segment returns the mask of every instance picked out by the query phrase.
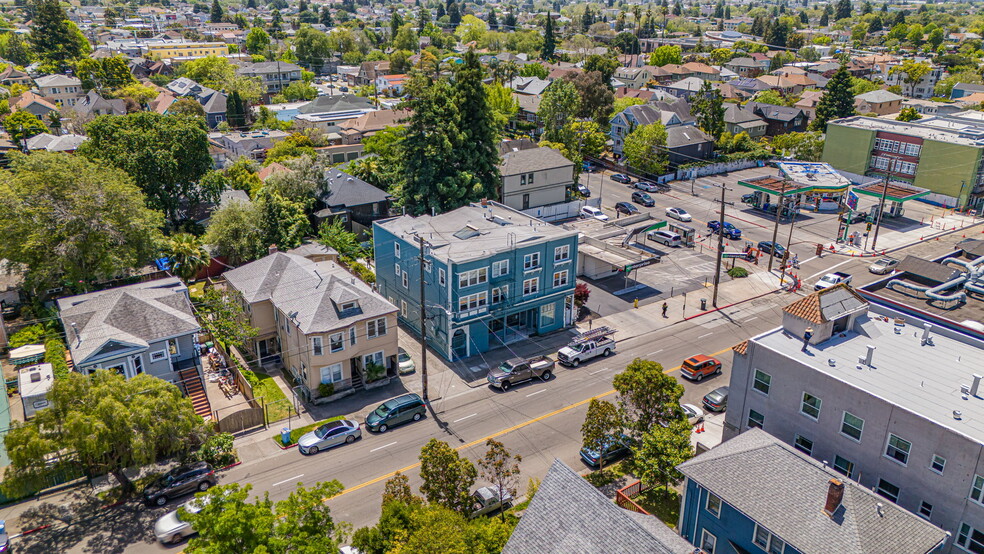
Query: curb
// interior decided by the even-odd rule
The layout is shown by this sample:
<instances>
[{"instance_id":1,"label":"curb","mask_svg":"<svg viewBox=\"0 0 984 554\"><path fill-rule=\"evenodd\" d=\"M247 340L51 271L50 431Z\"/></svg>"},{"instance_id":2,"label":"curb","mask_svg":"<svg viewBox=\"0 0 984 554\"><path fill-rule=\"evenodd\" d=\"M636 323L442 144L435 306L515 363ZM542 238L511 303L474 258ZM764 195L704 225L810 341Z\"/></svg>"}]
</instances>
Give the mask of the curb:
<instances>
[{"instance_id":1,"label":"curb","mask_svg":"<svg viewBox=\"0 0 984 554\"><path fill-rule=\"evenodd\" d=\"M779 288L744 299L702 312L684 318L680 321L686 321L709 314L720 311L727 308L771 294L778 292L782 292L783 288Z\"/></svg>"},{"instance_id":2,"label":"curb","mask_svg":"<svg viewBox=\"0 0 984 554\"><path fill-rule=\"evenodd\" d=\"M231 464L218 469L218 471L223 471L237 466L242 464L243 463L241 460Z\"/></svg>"},{"instance_id":3,"label":"curb","mask_svg":"<svg viewBox=\"0 0 984 554\"><path fill-rule=\"evenodd\" d=\"M50 528L52 525L48 524L36 528L24 531L18 534L11 535L9 538L12 540L18 538L28 535Z\"/></svg>"},{"instance_id":4,"label":"curb","mask_svg":"<svg viewBox=\"0 0 984 554\"><path fill-rule=\"evenodd\" d=\"M287 446L277 445L281 450L287 450L293 448L297 446L297 443L293 443Z\"/></svg>"},{"instance_id":5,"label":"curb","mask_svg":"<svg viewBox=\"0 0 984 554\"><path fill-rule=\"evenodd\" d=\"M941 232L935 235L923 236L917 241L886 249L882 251L869 254L868 253L854 254L836 252L832 252L825 248L824 255L834 255L846 257L856 257L858 258L883 256L915 245L921 242L925 242L933 240L938 240L943 237L963 231L981 225L983 222L972 223L963 227L953 229Z\"/></svg>"}]
</instances>

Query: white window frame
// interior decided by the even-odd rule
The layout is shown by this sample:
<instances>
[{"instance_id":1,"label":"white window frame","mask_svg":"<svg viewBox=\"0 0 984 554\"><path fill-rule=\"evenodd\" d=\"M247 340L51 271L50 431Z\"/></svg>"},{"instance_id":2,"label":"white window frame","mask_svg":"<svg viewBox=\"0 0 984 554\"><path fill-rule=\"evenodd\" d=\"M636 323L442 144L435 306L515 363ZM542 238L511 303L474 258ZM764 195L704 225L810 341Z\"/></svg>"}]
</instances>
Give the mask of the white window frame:
<instances>
[{"instance_id":1,"label":"white window frame","mask_svg":"<svg viewBox=\"0 0 984 554\"><path fill-rule=\"evenodd\" d=\"M363 368L367 367L370 362L376 362L378 358L378 364L385 367L384 365L385 361L384 351L381 350L379 351L363 355Z\"/></svg>"},{"instance_id":2,"label":"white window frame","mask_svg":"<svg viewBox=\"0 0 984 554\"><path fill-rule=\"evenodd\" d=\"M554 248L554 263L557 263L567 261L570 259L570 245L563 245Z\"/></svg>"},{"instance_id":3,"label":"white window frame","mask_svg":"<svg viewBox=\"0 0 984 554\"><path fill-rule=\"evenodd\" d=\"M502 285L492 289L491 300L491 305L496 305L505 302L508 295L509 285Z\"/></svg>"},{"instance_id":4,"label":"white window frame","mask_svg":"<svg viewBox=\"0 0 984 554\"><path fill-rule=\"evenodd\" d=\"M179 357L181 353L180 349L180 345L177 338L172 338L166 340L167 348L171 358ZM173 347L173 353L171 351Z\"/></svg>"},{"instance_id":5,"label":"white window frame","mask_svg":"<svg viewBox=\"0 0 984 554\"><path fill-rule=\"evenodd\" d=\"M977 541L973 539L974 532L981 532L965 522L962 522L954 542L955 545L968 552L974 552L966 545L969 540L980 546L982 551L984 548L984 542Z\"/></svg>"},{"instance_id":6,"label":"white window frame","mask_svg":"<svg viewBox=\"0 0 984 554\"><path fill-rule=\"evenodd\" d=\"M446 273L444 269L443 268L439 268L439 273L438 271L439 279L439 285L441 286L445 286L446 284Z\"/></svg>"},{"instance_id":7,"label":"white window frame","mask_svg":"<svg viewBox=\"0 0 984 554\"><path fill-rule=\"evenodd\" d=\"M972 484L972 488L969 497L970 500L982 505L984 505L984 477L975 474Z\"/></svg>"},{"instance_id":8,"label":"white window frame","mask_svg":"<svg viewBox=\"0 0 984 554\"><path fill-rule=\"evenodd\" d=\"M909 441L890 432L883 451L883 456L903 466L907 466L908 457L910 456L911 452L912 443ZM908 448L904 451L905 457L904 461L897 458L889 454L889 448L891 448L898 452L903 452L900 448L891 445L893 436L897 440L908 444Z\"/></svg>"},{"instance_id":9,"label":"white window frame","mask_svg":"<svg viewBox=\"0 0 984 554\"><path fill-rule=\"evenodd\" d=\"M480 292L468 295L463 295L459 297L458 310L460 312L468 311L482 308L488 305L488 291L482 291Z\"/></svg>"},{"instance_id":10,"label":"white window frame","mask_svg":"<svg viewBox=\"0 0 984 554\"><path fill-rule=\"evenodd\" d=\"M408 306L406 301L405 300L401 300L401 314L403 317L407 317L408 310Z\"/></svg>"},{"instance_id":11,"label":"white window frame","mask_svg":"<svg viewBox=\"0 0 984 554\"><path fill-rule=\"evenodd\" d=\"M319 368L321 383L336 383L343 380L343 375L342 371L343 367L341 362ZM327 380L326 381L325 370L328 370Z\"/></svg>"},{"instance_id":12,"label":"white window frame","mask_svg":"<svg viewBox=\"0 0 984 554\"><path fill-rule=\"evenodd\" d=\"M924 518L928 521L931 520L931 517L934 506L926 501L921 501L920 505L917 511L917 515ZM929 509L924 510L927 506Z\"/></svg>"},{"instance_id":13,"label":"white window frame","mask_svg":"<svg viewBox=\"0 0 984 554\"><path fill-rule=\"evenodd\" d=\"M492 278L496 278L502 276L509 275L509 259L502 260L496 261L492 263Z\"/></svg>"},{"instance_id":14,"label":"white window frame","mask_svg":"<svg viewBox=\"0 0 984 554\"><path fill-rule=\"evenodd\" d=\"M569 274L568 270L561 270L563 271L554 272L553 277L553 288L557 288L567 286L569 283Z\"/></svg>"},{"instance_id":15,"label":"white window frame","mask_svg":"<svg viewBox=\"0 0 984 554\"><path fill-rule=\"evenodd\" d=\"M814 421L817 421L821 412L822 406L822 399L808 392L804 391L801 398L800 413ZM816 400L816 406L808 403L809 398ZM815 410L816 414L814 414L807 410Z\"/></svg>"},{"instance_id":16,"label":"white window frame","mask_svg":"<svg viewBox=\"0 0 984 554\"><path fill-rule=\"evenodd\" d=\"M523 296L530 296L539 293L539 277L535 278L527 279L523 281Z\"/></svg>"},{"instance_id":17,"label":"white window frame","mask_svg":"<svg viewBox=\"0 0 984 554\"><path fill-rule=\"evenodd\" d=\"M716 547L716 536L711 533L706 529L703 529L701 538L700 547L701 551L710 554L714 554Z\"/></svg>"},{"instance_id":18,"label":"white window frame","mask_svg":"<svg viewBox=\"0 0 984 554\"><path fill-rule=\"evenodd\" d=\"M782 553L785 547L786 543L766 528L756 523L753 532L752 543L769 553L772 554L777 552ZM759 541L760 531L764 534L762 538L762 542ZM779 550L774 550L777 546Z\"/></svg>"},{"instance_id":19,"label":"white window frame","mask_svg":"<svg viewBox=\"0 0 984 554\"><path fill-rule=\"evenodd\" d=\"M840 434L845 437L855 442L860 442L863 435L864 419L861 418L849 412L844 411L842 417L842 421L840 429ZM847 422L847 417L849 416L858 419L861 423L861 427L855 427L854 425ZM845 427L852 429L857 429L858 436L855 437L844 431Z\"/></svg>"},{"instance_id":20,"label":"white window frame","mask_svg":"<svg viewBox=\"0 0 984 554\"><path fill-rule=\"evenodd\" d=\"M540 267L540 252L533 252L524 256L524 270L531 270L536 269Z\"/></svg>"},{"instance_id":21,"label":"white window frame","mask_svg":"<svg viewBox=\"0 0 984 554\"><path fill-rule=\"evenodd\" d=\"M898 486L888 481L883 478L880 478L875 490L876 494L878 494L883 497L897 504L899 498L901 494L901 488ZM889 492L882 489L882 483L895 487L899 492L893 496L895 496L894 500L885 493Z\"/></svg>"},{"instance_id":22,"label":"white window frame","mask_svg":"<svg viewBox=\"0 0 984 554\"><path fill-rule=\"evenodd\" d=\"M316 356L320 356L324 354L323 344L323 340L321 336L317 336L315 337L311 337L312 355Z\"/></svg>"},{"instance_id":23,"label":"white window frame","mask_svg":"<svg viewBox=\"0 0 984 554\"><path fill-rule=\"evenodd\" d=\"M332 353L340 352L345 350L345 338L344 333L339 332L329 335L329 351ZM336 350L335 344L341 345Z\"/></svg>"},{"instance_id":24,"label":"white window frame","mask_svg":"<svg viewBox=\"0 0 984 554\"><path fill-rule=\"evenodd\" d=\"M401 259L401 246L399 242L394 242L394 254L397 259Z\"/></svg>"},{"instance_id":25,"label":"white window frame","mask_svg":"<svg viewBox=\"0 0 984 554\"><path fill-rule=\"evenodd\" d=\"M369 339L373 339L387 334L386 322L386 318L377 318L377 319L366 321L367 337ZM401 304L405 307L407 303L403 300L401 300Z\"/></svg>"},{"instance_id":26,"label":"white window frame","mask_svg":"<svg viewBox=\"0 0 984 554\"><path fill-rule=\"evenodd\" d=\"M759 369L755 369L753 375L753 389L762 394L768 396L771 389L771 380L772 376ZM760 380L759 376L760 374L765 376L768 379ZM757 385L762 384L766 390L761 390Z\"/></svg>"},{"instance_id":27,"label":"white window frame","mask_svg":"<svg viewBox=\"0 0 984 554\"><path fill-rule=\"evenodd\" d=\"M402 274L402 284L405 289L409 290L408 272L404 271Z\"/></svg>"},{"instance_id":28,"label":"white window frame","mask_svg":"<svg viewBox=\"0 0 984 554\"><path fill-rule=\"evenodd\" d=\"M808 455L808 456L812 456L812 452L815 446L815 442L812 440L800 434L796 434L794 437L794 441L793 446L798 450ZM809 451L806 451L804 446L800 445L799 442L801 440L806 441L810 443Z\"/></svg>"},{"instance_id":29,"label":"white window frame","mask_svg":"<svg viewBox=\"0 0 984 554\"><path fill-rule=\"evenodd\" d=\"M708 491L707 496L705 500L705 510L716 518L720 518L720 514L721 510L722 502L721 498L714 494ZM716 507L712 509L712 498L716 504Z\"/></svg>"},{"instance_id":30,"label":"white window frame","mask_svg":"<svg viewBox=\"0 0 984 554\"><path fill-rule=\"evenodd\" d=\"M929 469L935 473L942 475L945 471L946 459L938 454L934 454L930 464ZM936 468L937 462L940 467L938 469Z\"/></svg>"},{"instance_id":31,"label":"white window frame","mask_svg":"<svg viewBox=\"0 0 984 554\"><path fill-rule=\"evenodd\" d=\"M166 360L168 357L166 350L155 351L150 353L150 357L149 358L151 363L154 363Z\"/></svg>"},{"instance_id":32,"label":"white window frame","mask_svg":"<svg viewBox=\"0 0 984 554\"><path fill-rule=\"evenodd\" d=\"M350 328L349 333L349 337L350 345L355 346L357 343L357 326L353 326Z\"/></svg>"},{"instance_id":33,"label":"white window frame","mask_svg":"<svg viewBox=\"0 0 984 554\"><path fill-rule=\"evenodd\" d=\"M461 289L467 288L478 285L487 283L488 279L488 268L486 267L476 269L458 273L458 288Z\"/></svg>"},{"instance_id":34,"label":"white window frame","mask_svg":"<svg viewBox=\"0 0 984 554\"><path fill-rule=\"evenodd\" d=\"M399 263L395 263L395 273L397 276L401 276L403 273L401 269L401 267Z\"/></svg>"}]
</instances>

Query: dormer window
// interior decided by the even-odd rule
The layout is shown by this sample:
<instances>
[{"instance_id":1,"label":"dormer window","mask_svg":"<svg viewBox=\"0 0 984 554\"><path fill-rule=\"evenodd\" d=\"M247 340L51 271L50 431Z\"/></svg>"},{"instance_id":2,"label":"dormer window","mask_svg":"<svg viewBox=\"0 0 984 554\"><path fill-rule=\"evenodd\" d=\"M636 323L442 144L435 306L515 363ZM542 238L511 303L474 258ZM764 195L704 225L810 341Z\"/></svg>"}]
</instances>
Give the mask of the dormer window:
<instances>
[{"instance_id":1,"label":"dormer window","mask_svg":"<svg viewBox=\"0 0 984 554\"><path fill-rule=\"evenodd\" d=\"M341 305L341 311L345 311L357 309L358 307L358 302L354 301L350 302L346 302L342 304Z\"/></svg>"}]
</instances>

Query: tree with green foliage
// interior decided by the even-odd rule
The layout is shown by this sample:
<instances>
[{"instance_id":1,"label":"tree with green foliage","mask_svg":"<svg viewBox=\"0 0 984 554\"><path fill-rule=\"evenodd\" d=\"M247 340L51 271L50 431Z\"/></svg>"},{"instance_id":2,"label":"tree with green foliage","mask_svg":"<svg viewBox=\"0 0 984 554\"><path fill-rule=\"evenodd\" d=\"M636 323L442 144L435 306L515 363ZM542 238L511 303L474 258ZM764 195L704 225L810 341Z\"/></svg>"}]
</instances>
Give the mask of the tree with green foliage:
<instances>
[{"instance_id":1,"label":"tree with green foliage","mask_svg":"<svg viewBox=\"0 0 984 554\"><path fill-rule=\"evenodd\" d=\"M227 98L227 105L226 120L232 129L236 130L245 129L247 122L247 107L238 91L233 91Z\"/></svg>"},{"instance_id":2,"label":"tree with green foliage","mask_svg":"<svg viewBox=\"0 0 984 554\"><path fill-rule=\"evenodd\" d=\"M68 68L72 61L86 56L92 49L88 41L75 24L71 22L58 0L34 0L32 5L31 30L29 40L35 55L54 72L61 72Z\"/></svg>"},{"instance_id":3,"label":"tree with green foliage","mask_svg":"<svg viewBox=\"0 0 984 554\"><path fill-rule=\"evenodd\" d=\"M913 107L903 107L896 118L897 121L909 122L918 120L922 118L921 114Z\"/></svg>"},{"instance_id":4,"label":"tree with green foliage","mask_svg":"<svg viewBox=\"0 0 984 554\"><path fill-rule=\"evenodd\" d=\"M579 109L576 115L581 118L594 120L600 124L608 124L614 100L614 95L610 86L604 82L602 73L598 71L584 71L568 73L560 79L574 83L579 95Z\"/></svg>"},{"instance_id":5,"label":"tree with green foliage","mask_svg":"<svg viewBox=\"0 0 984 554\"><path fill-rule=\"evenodd\" d=\"M682 64L682 50L680 46L676 45L665 45L656 48L650 55L649 60L650 65L661 67L668 64Z\"/></svg>"},{"instance_id":6,"label":"tree with green foliage","mask_svg":"<svg viewBox=\"0 0 984 554\"><path fill-rule=\"evenodd\" d=\"M312 156L316 156L311 138L304 134L296 132L278 141L274 142L273 146L269 149L263 165L266 166L276 162L280 162L296 158L307 155Z\"/></svg>"},{"instance_id":7,"label":"tree with green foliage","mask_svg":"<svg viewBox=\"0 0 984 554\"><path fill-rule=\"evenodd\" d=\"M420 490L428 502L439 505L463 515L470 515L472 504L470 497L471 489L477 477L477 470L470 460L463 458L445 442L432 438L420 451L420 476L423 481Z\"/></svg>"},{"instance_id":8,"label":"tree with green foliage","mask_svg":"<svg viewBox=\"0 0 984 554\"><path fill-rule=\"evenodd\" d=\"M723 98L718 90L713 89L709 81L704 81L699 93L692 98L690 114L696 117L698 127L710 135L717 141L725 130L725 109L723 105Z\"/></svg>"},{"instance_id":9,"label":"tree with green foliage","mask_svg":"<svg viewBox=\"0 0 984 554\"><path fill-rule=\"evenodd\" d=\"M932 66L926 62L920 62L910 59L905 59L901 65L893 66L889 71L890 75L901 74L903 82L909 87L909 96L913 94L914 87L932 70Z\"/></svg>"},{"instance_id":10,"label":"tree with green foliage","mask_svg":"<svg viewBox=\"0 0 984 554\"><path fill-rule=\"evenodd\" d=\"M583 65L583 69L585 73L590 73L595 71L600 72L601 76L600 81L611 90L611 81L614 73L620 65L617 59L607 56L592 54L586 58Z\"/></svg>"},{"instance_id":11,"label":"tree with green foliage","mask_svg":"<svg viewBox=\"0 0 984 554\"><path fill-rule=\"evenodd\" d=\"M632 131L625 139L623 149L624 158L630 166L640 171L654 175L663 174L668 164L668 154L666 145L667 133L664 125L660 122L655 122L651 124L641 126Z\"/></svg>"},{"instance_id":12,"label":"tree with green foliage","mask_svg":"<svg viewBox=\"0 0 984 554\"><path fill-rule=\"evenodd\" d=\"M333 497L344 489L337 479L308 488L301 485L285 499L274 504L266 493L262 498L250 498L251 485L241 486L236 483L216 487L203 495L199 511L192 512L180 507L179 515L193 526L198 535L187 544L189 554L224 554L230 552L248 552L274 554L286 554L298 552L337 552L347 527L334 521L325 499Z\"/></svg>"},{"instance_id":13,"label":"tree with green foliage","mask_svg":"<svg viewBox=\"0 0 984 554\"><path fill-rule=\"evenodd\" d=\"M181 64L179 74L207 87L218 89L224 88L225 84L234 78L236 73L236 66L230 62L228 58L212 55L188 61Z\"/></svg>"},{"instance_id":14,"label":"tree with green foliage","mask_svg":"<svg viewBox=\"0 0 984 554\"><path fill-rule=\"evenodd\" d=\"M823 133L816 131L809 131L807 132L795 132L778 135L771 138L771 145L778 155L792 156L798 160L815 162L820 161L823 151L825 139Z\"/></svg>"},{"instance_id":15,"label":"tree with green foliage","mask_svg":"<svg viewBox=\"0 0 984 554\"><path fill-rule=\"evenodd\" d=\"M263 28L253 26L247 34L245 41L246 49L248 53L256 55L266 55L269 50L271 43L271 39L269 35Z\"/></svg>"},{"instance_id":16,"label":"tree with green foliage","mask_svg":"<svg viewBox=\"0 0 984 554\"><path fill-rule=\"evenodd\" d=\"M188 452L201 444L207 434L205 423L195 412L191 401L173 383L142 373L128 379L117 372L99 369L88 375L74 373L54 382L47 396L50 406L37 412L32 420L25 423L14 423L4 440L12 463L7 469L4 484L38 484L51 472L73 466L91 477L110 474L119 482L124 498L134 491L134 485L125 472L127 468L138 467ZM60 453L59 462L50 464L51 457Z\"/></svg>"},{"instance_id":17,"label":"tree with green foliage","mask_svg":"<svg viewBox=\"0 0 984 554\"><path fill-rule=\"evenodd\" d=\"M852 77L850 78L851 86L850 91L853 96L857 96L869 92L880 89L879 85L869 80L862 78Z\"/></svg>"},{"instance_id":18,"label":"tree with green foliage","mask_svg":"<svg viewBox=\"0 0 984 554\"><path fill-rule=\"evenodd\" d=\"M96 90L100 93L125 87L137 83L130 70L127 61L120 55L102 58L84 58L75 63L75 76L80 79L83 90Z\"/></svg>"},{"instance_id":19,"label":"tree with green foliage","mask_svg":"<svg viewBox=\"0 0 984 554\"><path fill-rule=\"evenodd\" d=\"M570 135L566 132L581 110L580 105L580 95L578 89L570 80L559 79L548 85L543 94L538 115L544 126L543 139L552 142L559 142L567 144L571 142Z\"/></svg>"},{"instance_id":20,"label":"tree with green foliage","mask_svg":"<svg viewBox=\"0 0 984 554\"><path fill-rule=\"evenodd\" d=\"M264 243L265 234L261 224L260 215L255 205L249 202L233 200L213 213L210 220L203 242L215 248L217 255L225 257L230 265L237 265L251 261L258 258L265 253L269 245Z\"/></svg>"},{"instance_id":21,"label":"tree with green foliage","mask_svg":"<svg viewBox=\"0 0 984 554\"><path fill-rule=\"evenodd\" d=\"M614 377L613 385L618 394L618 404L622 414L624 424L632 437L638 440L653 428L676 421L685 419L678 403L683 393L683 387L672 377L665 373L662 366L656 362L637 358L627 366L625 370Z\"/></svg>"},{"instance_id":22,"label":"tree with green foliage","mask_svg":"<svg viewBox=\"0 0 984 554\"><path fill-rule=\"evenodd\" d=\"M26 110L19 110L5 117L2 124L11 140L22 150L25 148L25 141L30 138L48 131L47 127L35 116Z\"/></svg>"},{"instance_id":23,"label":"tree with green foliage","mask_svg":"<svg viewBox=\"0 0 984 554\"><path fill-rule=\"evenodd\" d=\"M384 507L391 502L397 502L409 505L421 503L421 498L414 496L407 476L398 471L384 484L384 491L382 495L382 506Z\"/></svg>"},{"instance_id":24,"label":"tree with green foliage","mask_svg":"<svg viewBox=\"0 0 984 554\"><path fill-rule=\"evenodd\" d=\"M504 520L493 518L469 518L439 505L393 501L384 503L378 524L373 527L360 528L353 534L352 545L364 554L383 554L399 552L413 552L441 554L490 554L501 552L508 540L514 526L515 518Z\"/></svg>"},{"instance_id":25,"label":"tree with green foliage","mask_svg":"<svg viewBox=\"0 0 984 554\"><path fill-rule=\"evenodd\" d=\"M852 11L851 0L838 0L836 6L836 10L834 19L838 21L844 19L852 17Z\"/></svg>"},{"instance_id":26,"label":"tree with green foliage","mask_svg":"<svg viewBox=\"0 0 984 554\"><path fill-rule=\"evenodd\" d=\"M516 499L517 493L516 488L520 474L519 463L523 462L521 456L510 453L503 444L490 438L485 442L488 449L484 457L479 462L482 478L493 485L500 499L510 496ZM500 510L500 518L505 522L505 510Z\"/></svg>"},{"instance_id":27,"label":"tree with green foliage","mask_svg":"<svg viewBox=\"0 0 984 554\"><path fill-rule=\"evenodd\" d=\"M524 77L536 77L544 80L549 74L549 70L542 64L538 62L532 62L534 63L525 64L519 68L519 76Z\"/></svg>"},{"instance_id":28,"label":"tree with green foliage","mask_svg":"<svg viewBox=\"0 0 984 554\"><path fill-rule=\"evenodd\" d=\"M122 169L131 175L137 185L147 196L149 206L163 212L171 223L177 223L180 217L178 208L183 199L193 203L216 200L198 186L198 181L212 166L205 119L184 116L164 115L151 112L138 112L122 116L101 115L85 126L89 139L79 147L78 153L91 159Z\"/></svg>"},{"instance_id":29,"label":"tree with green foliage","mask_svg":"<svg viewBox=\"0 0 984 554\"><path fill-rule=\"evenodd\" d=\"M338 252L339 256L345 258L357 259L365 255L365 251L360 242L357 234L346 230L342 218L337 217L328 222L322 223L319 230L319 242L328 247L333 249Z\"/></svg>"},{"instance_id":30,"label":"tree with green foliage","mask_svg":"<svg viewBox=\"0 0 984 554\"><path fill-rule=\"evenodd\" d=\"M554 35L552 15L548 10L545 27L544 36L544 40L541 52L541 58L550 62L554 57L556 46L556 39Z\"/></svg>"},{"instance_id":31,"label":"tree with green foliage","mask_svg":"<svg viewBox=\"0 0 984 554\"><path fill-rule=\"evenodd\" d=\"M0 257L25 268L28 288L41 291L65 284L89 283L122 275L143 265L154 255L162 219L159 213L147 208L144 195L128 175L110 166L94 163L83 157L59 153L35 152L29 156L12 154L9 169L0 175L0 233L5 239L0 242Z\"/></svg>"},{"instance_id":32,"label":"tree with green foliage","mask_svg":"<svg viewBox=\"0 0 984 554\"><path fill-rule=\"evenodd\" d=\"M645 104L645 100L635 97L625 96L621 98L616 98L613 104L613 109L609 119L622 112L630 106Z\"/></svg>"},{"instance_id":33,"label":"tree with green foliage","mask_svg":"<svg viewBox=\"0 0 984 554\"><path fill-rule=\"evenodd\" d=\"M201 270L207 267L211 261L211 257L197 236L188 233L177 233L167 238L165 253L171 262L171 272L187 282L193 281Z\"/></svg>"},{"instance_id":34,"label":"tree with green foliage","mask_svg":"<svg viewBox=\"0 0 984 554\"><path fill-rule=\"evenodd\" d=\"M633 473L646 485L662 485L664 495L668 494L671 485L677 485L684 477L675 467L693 457L694 450L690 440L693 427L683 418L668 422L664 425L656 425L643 434L640 441L633 447L633 457L632 461Z\"/></svg>"},{"instance_id":35,"label":"tree with green foliage","mask_svg":"<svg viewBox=\"0 0 984 554\"><path fill-rule=\"evenodd\" d=\"M458 168L461 173L470 175L473 181L468 187L485 198L495 198L500 186L499 157L497 146L498 132L494 114L489 104L485 87L483 83L484 72L477 55L473 50L464 54L464 64L456 71L452 92L458 107L458 117L456 125L461 135L458 150Z\"/></svg>"},{"instance_id":36,"label":"tree with green foliage","mask_svg":"<svg viewBox=\"0 0 984 554\"><path fill-rule=\"evenodd\" d=\"M190 97L183 97L178 99L168 107L167 114L175 116L205 117L204 107L194 98Z\"/></svg>"},{"instance_id":37,"label":"tree with green foliage","mask_svg":"<svg viewBox=\"0 0 984 554\"><path fill-rule=\"evenodd\" d=\"M809 127L813 130L825 132L829 121L850 116L855 114L854 97L851 90L852 86L851 77L847 70L846 65L842 64L827 83L826 91L818 102L815 112L815 118Z\"/></svg>"},{"instance_id":38,"label":"tree with green foliage","mask_svg":"<svg viewBox=\"0 0 984 554\"><path fill-rule=\"evenodd\" d=\"M618 440L623 428L622 414L616 406L610 402L604 400L592 399L589 405L581 430L583 447L594 452L603 452L614 440ZM604 457L599 455L599 470L604 472Z\"/></svg>"},{"instance_id":39,"label":"tree with green foliage","mask_svg":"<svg viewBox=\"0 0 984 554\"><path fill-rule=\"evenodd\" d=\"M215 23L221 23L223 16L223 10L218 0L213 0L210 11L210 22Z\"/></svg>"},{"instance_id":40,"label":"tree with green foliage","mask_svg":"<svg viewBox=\"0 0 984 554\"><path fill-rule=\"evenodd\" d=\"M295 34L293 42L298 61L303 66L316 69L322 67L331 58L333 51L329 36L322 32L315 29L309 25L302 25Z\"/></svg>"},{"instance_id":41,"label":"tree with green foliage","mask_svg":"<svg viewBox=\"0 0 984 554\"><path fill-rule=\"evenodd\" d=\"M519 108L518 102L512 95L510 89L496 83L491 84L485 85L487 101L491 111L495 125L497 136L501 137L508 123L518 114Z\"/></svg>"},{"instance_id":42,"label":"tree with green foliage","mask_svg":"<svg viewBox=\"0 0 984 554\"><path fill-rule=\"evenodd\" d=\"M247 347L258 334L258 330L248 324L249 318L238 299L232 298L224 291L213 287L205 289L199 308L203 324L211 334L224 343L242 349Z\"/></svg>"},{"instance_id":43,"label":"tree with green foliage","mask_svg":"<svg viewBox=\"0 0 984 554\"><path fill-rule=\"evenodd\" d=\"M639 39L635 34L625 31L627 32L621 32L614 37L609 45L612 49L616 49L623 54L637 54L641 53L641 49Z\"/></svg>"},{"instance_id":44,"label":"tree with green foliage","mask_svg":"<svg viewBox=\"0 0 984 554\"><path fill-rule=\"evenodd\" d=\"M280 248L287 250L300 246L310 231L310 223L307 212L314 200L304 201L287 198L280 194L265 187L258 192L254 201L260 220L260 226L263 231L263 245L276 245Z\"/></svg>"},{"instance_id":45,"label":"tree with green foliage","mask_svg":"<svg viewBox=\"0 0 984 554\"><path fill-rule=\"evenodd\" d=\"M778 92L772 89L768 89L757 92L753 97L752 100L759 103L780 106L787 106L789 101Z\"/></svg>"},{"instance_id":46,"label":"tree with green foliage","mask_svg":"<svg viewBox=\"0 0 984 554\"><path fill-rule=\"evenodd\" d=\"M955 85L959 83L970 84L980 84L984 83L980 74L975 70L966 70L952 73L938 82L934 90L934 95L938 97L949 98Z\"/></svg>"},{"instance_id":47,"label":"tree with green foliage","mask_svg":"<svg viewBox=\"0 0 984 554\"><path fill-rule=\"evenodd\" d=\"M315 87L308 83L303 81L295 81L286 86L281 93L288 102L307 101L314 100L318 95L318 91Z\"/></svg>"}]
</instances>

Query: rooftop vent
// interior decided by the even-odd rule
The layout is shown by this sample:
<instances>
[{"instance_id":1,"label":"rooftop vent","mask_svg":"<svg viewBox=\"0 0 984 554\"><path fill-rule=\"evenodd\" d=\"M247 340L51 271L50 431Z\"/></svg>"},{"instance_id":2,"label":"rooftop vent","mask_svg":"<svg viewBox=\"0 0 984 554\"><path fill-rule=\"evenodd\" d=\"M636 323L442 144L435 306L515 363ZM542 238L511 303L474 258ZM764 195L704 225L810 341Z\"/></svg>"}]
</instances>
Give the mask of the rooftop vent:
<instances>
[{"instance_id":1,"label":"rooftop vent","mask_svg":"<svg viewBox=\"0 0 984 554\"><path fill-rule=\"evenodd\" d=\"M980 385L982 378L982 376L978 374L973 374L973 382L969 391L972 396L979 397L979 392Z\"/></svg>"},{"instance_id":2,"label":"rooftop vent","mask_svg":"<svg viewBox=\"0 0 984 554\"><path fill-rule=\"evenodd\" d=\"M923 346L928 345L933 345L933 339L932 341L931 331L933 326L929 323L924 323L924 329L921 340L921 343Z\"/></svg>"}]
</instances>

